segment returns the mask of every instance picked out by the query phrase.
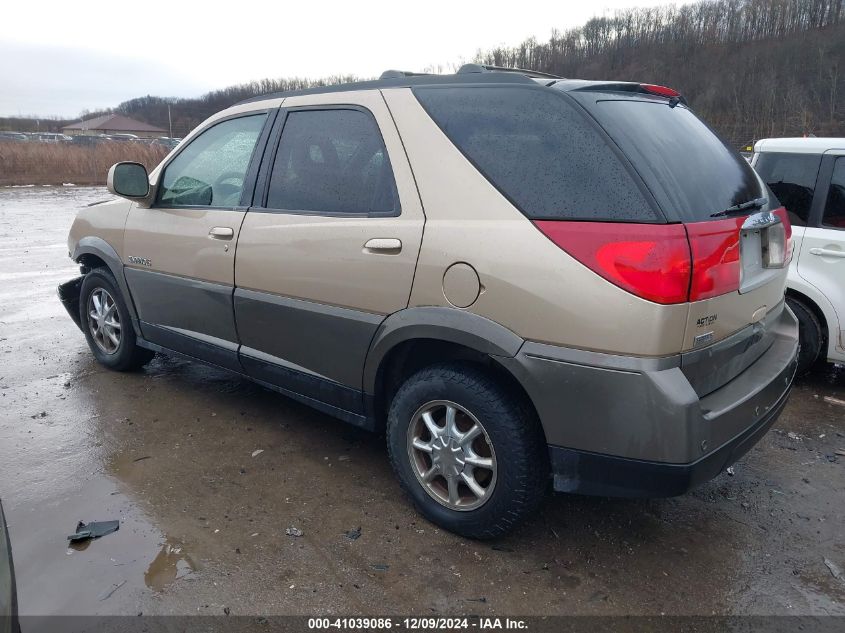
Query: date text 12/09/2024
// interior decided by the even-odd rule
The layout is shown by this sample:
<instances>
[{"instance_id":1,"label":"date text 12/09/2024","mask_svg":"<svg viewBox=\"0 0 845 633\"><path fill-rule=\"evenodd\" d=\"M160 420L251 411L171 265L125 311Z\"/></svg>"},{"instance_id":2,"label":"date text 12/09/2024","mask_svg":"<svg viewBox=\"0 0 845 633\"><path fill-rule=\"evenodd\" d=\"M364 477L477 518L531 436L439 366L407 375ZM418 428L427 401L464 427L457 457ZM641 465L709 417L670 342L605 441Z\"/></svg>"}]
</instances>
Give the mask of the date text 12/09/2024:
<instances>
[{"instance_id":1,"label":"date text 12/09/2024","mask_svg":"<svg viewBox=\"0 0 845 633\"><path fill-rule=\"evenodd\" d=\"M403 618L377 617L373 618L359 617L351 618L309 618L308 623L309 630L388 630L392 629L421 630L527 630L528 626L524 620L516 618L482 617L463 617L453 618L435 617L421 618L413 617Z\"/></svg>"}]
</instances>

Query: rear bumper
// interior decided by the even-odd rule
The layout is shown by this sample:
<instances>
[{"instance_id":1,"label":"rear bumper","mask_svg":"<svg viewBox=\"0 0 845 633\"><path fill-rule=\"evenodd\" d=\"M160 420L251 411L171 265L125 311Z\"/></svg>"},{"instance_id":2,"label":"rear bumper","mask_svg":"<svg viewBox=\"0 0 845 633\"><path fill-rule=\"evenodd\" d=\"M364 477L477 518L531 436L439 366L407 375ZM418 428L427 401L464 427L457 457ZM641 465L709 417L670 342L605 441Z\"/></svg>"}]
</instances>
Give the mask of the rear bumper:
<instances>
[{"instance_id":1,"label":"rear bumper","mask_svg":"<svg viewBox=\"0 0 845 633\"><path fill-rule=\"evenodd\" d=\"M787 401L795 372L798 347L797 321L786 308L771 324L771 346L728 383L700 398L681 366L681 357L653 359L630 358L526 343L515 358L500 360L521 381L538 412L548 443L556 491L613 496L672 496L681 494L719 474L748 451L773 424Z\"/></svg>"},{"instance_id":2,"label":"rear bumper","mask_svg":"<svg viewBox=\"0 0 845 633\"><path fill-rule=\"evenodd\" d=\"M57 286L57 292L60 300L70 316L80 329L82 329L79 306L81 286L84 276L80 276Z\"/></svg>"},{"instance_id":3,"label":"rear bumper","mask_svg":"<svg viewBox=\"0 0 845 633\"><path fill-rule=\"evenodd\" d=\"M561 492L575 492L581 494L620 497L669 497L683 494L715 477L737 461L754 446L771 427L779 416L787 401L789 393L787 390L766 414L734 439L697 461L686 464L675 464L610 456L553 446L549 447L555 490Z\"/></svg>"}]
</instances>

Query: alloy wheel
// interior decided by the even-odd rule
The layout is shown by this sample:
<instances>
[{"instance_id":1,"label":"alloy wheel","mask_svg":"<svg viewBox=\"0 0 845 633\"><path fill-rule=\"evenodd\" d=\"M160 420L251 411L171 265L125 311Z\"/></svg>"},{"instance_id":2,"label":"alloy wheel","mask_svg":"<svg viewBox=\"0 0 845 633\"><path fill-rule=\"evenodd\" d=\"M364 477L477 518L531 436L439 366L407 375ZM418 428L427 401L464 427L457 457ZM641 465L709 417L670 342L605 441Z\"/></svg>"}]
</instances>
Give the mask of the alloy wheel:
<instances>
[{"instance_id":1,"label":"alloy wheel","mask_svg":"<svg viewBox=\"0 0 845 633\"><path fill-rule=\"evenodd\" d=\"M97 288L89 295L88 306L88 324L91 335L98 348L105 353L110 355L116 353L120 346L122 330L119 313L114 299L106 289Z\"/></svg>"},{"instance_id":2,"label":"alloy wheel","mask_svg":"<svg viewBox=\"0 0 845 633\"><path fill-rule=\"evenodd\" d=\"M429 495L442 505L452 510L465 511L476 509L488 501L496 484L497 468L495 453L489 437L481 422L471 413L456 403L448 401L431 401L419 408L412 418L407 435L407 448L412 468L417 479Z\"/></svg>"}]
</instances>

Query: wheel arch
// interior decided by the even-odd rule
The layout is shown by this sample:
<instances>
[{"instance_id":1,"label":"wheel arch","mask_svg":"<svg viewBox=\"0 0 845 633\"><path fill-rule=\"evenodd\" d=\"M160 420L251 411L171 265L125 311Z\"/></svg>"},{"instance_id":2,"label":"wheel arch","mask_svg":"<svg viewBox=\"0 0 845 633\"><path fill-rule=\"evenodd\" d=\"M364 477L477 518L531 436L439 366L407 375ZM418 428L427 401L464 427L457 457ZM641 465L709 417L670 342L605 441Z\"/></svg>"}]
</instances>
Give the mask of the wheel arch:
<instances>
[{"instance_id":1,"label":"wheel arch","mask_svg":"<svg viewBox=\"0 0 845 633\"><path fill-rule=\"evenodd\" d=\"M387 409L392 396L405 379L422 368L442 361L465 361L483 367L494 375L504 384L517 390L529 406L534 407L526 390L517 377L497 359L515 357L524 343L523 339L510 330L484 317L451 308L426 307L404 310L388 317L376 332L365 362L363 388L371 407L371 413L377 428L383 428Z\"/></svg>"},{"instance_id":2,"label":"wheel arch","mask_svg":"<svg viewBox=\"0 0 845 633\"><path fill-rule=\"evenodd\" d=\"M799 302L806 306L817 317L822 328L822 340L821 347L826 359L831 356L835 342L835 337L831 338L830 333L830 324L831 320L836 318L831 306L825 302L822 297L812 296L817 294L810 289L805 288L799 289L789 285L786 290L786 298L790 298ZM810 290L810 292L805 292L805 290Z\"/></svg>"},{"instance_id":3,"label":"wheel arch","mask_svg":"<svg viewBox=\"0 0 845 633\"><path fill-rule=\"evenodd\" d=\"M106 267L113 274L131 317L133 328L137 336L141 336L137 312L135 308L133 299L124 275L124 266L121 258L113 247L100 237L88 236L79 240L71 257L75 261L81 265L83 274L97 267Z\"/></svg>"}]
</instances>

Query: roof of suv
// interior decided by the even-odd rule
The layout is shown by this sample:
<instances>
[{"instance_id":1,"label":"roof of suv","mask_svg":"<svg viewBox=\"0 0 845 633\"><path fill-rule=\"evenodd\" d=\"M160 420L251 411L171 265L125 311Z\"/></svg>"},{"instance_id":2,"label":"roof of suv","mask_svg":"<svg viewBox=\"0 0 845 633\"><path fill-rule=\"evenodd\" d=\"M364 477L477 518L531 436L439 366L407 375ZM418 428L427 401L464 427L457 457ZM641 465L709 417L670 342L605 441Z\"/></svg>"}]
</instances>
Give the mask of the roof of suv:
<instances>
[{"instance_id":1,"label":"roof of suv","mask_svg":"<svg viewBox=\"0 0 845 633\"><path fill-rule=\"evenodd\" d=\"M562 90L584 89L593 86L607 88L632 88L639 85L635 83L595 81L568 79L541 72L517 68L507 68L474 64L466 64L453 74L434 74L416 73L392 70L385 71L378 80L355 82L264 94L241 101L236 105L258 102L266 100L293 96L391 88L449 85L478 85L501 84L553 86Z\"/></svg>"},{"instance_id":2,"label":"roof of suv","mask_svg":"<svg viewBox=\"0 0 845 633\"><path fill-rule=\"evenodd\" d=\"M369 90L435 85L464 84L503 84L507 83L529 85L539 83L544 86L553 83L558 80L551 78L532 78L526 75L509 72L486 72L474 74L424 75L406 74L402 76L390 76L376 80L364 81L309 88L305 89L264 94L240 102L240 104L256 102L271 99L302 95Z\"/></svg>"},{"instance_id":3,"label":"roof of suv","mask_svg":"<svg viewBox=\"0 0 845 633\"><path fill-rule=\"evenodd\" d=\"M754 152L775 152L819 154L834 149L845 149L845 138L819 138L813 137L809 138L797 137L795 138L771 138L758 140L754 146Z\"/></svg>"}]
</instances>

